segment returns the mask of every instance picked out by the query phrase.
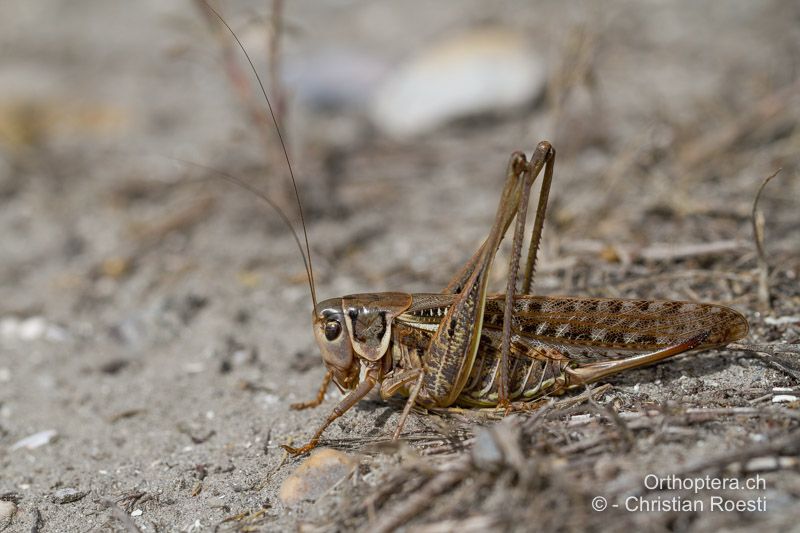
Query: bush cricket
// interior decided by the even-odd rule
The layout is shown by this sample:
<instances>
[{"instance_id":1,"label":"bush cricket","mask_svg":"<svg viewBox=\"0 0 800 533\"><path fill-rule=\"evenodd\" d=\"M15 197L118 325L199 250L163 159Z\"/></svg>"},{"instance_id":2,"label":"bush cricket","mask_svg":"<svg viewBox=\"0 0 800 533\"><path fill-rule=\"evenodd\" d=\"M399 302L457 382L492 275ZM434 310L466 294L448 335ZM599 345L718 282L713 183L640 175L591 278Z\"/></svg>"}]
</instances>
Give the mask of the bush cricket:
<instances>
[{"instance_id":1,"label":"bush cricket","mask_svg":"<svg viewBox=\"0 0 800 533\"><path fill-rule=\"evenodd\" d=\"M580 387L626 370L648 365L687 351L720 347L744 337L749 330L745 316L730 308L716 304L673 301L537 296L531 290L555 163L555 149L545 140L537 145L529 162L521 151L511 155L494 221L484 242L441 292L418 294L399 292L354 294L317 302L309 245L299 198L296 194L305 242L292 231L304 261L313 306L312 329L327 370L317 396L312 401L291 406L297 410L321 405L331 380L346 395L305 445L295 448L284 444L283 448L294 455L312 451L328 426L376 388L384 400L398 393L408 398L393 436L397 439L414 404L425 408L458 406L524 409L527 402ZM488 275L499 247L511 224L515 223L505 293L487 294ZM520 267L531 189L541 174L541 187L523 271ZM223 175L264 199L292 229L288 218L278 206L256 190L232 176ZM253 68L276 127L281 132L262 82ZM228 29L253 67L239 39L218 13L205 4ZM297 191L288 155L286 161Z\"/></svg>"}]
</instances>

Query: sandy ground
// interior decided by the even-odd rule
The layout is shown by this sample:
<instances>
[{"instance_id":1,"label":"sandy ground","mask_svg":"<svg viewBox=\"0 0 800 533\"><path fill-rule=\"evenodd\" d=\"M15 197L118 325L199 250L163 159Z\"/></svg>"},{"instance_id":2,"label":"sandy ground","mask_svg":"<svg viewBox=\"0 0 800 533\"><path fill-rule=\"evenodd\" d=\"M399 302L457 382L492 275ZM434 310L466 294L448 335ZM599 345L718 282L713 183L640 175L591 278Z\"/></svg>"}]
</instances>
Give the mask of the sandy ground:
<instances>
[{"instance_id":1,"label":"sandy ground","mask_svg":"<svg viewBox=\"0 0 800 533\"><path fill-rule=\"evenodd\" d=\"M796 528L800 436L791 357L781 371L748 351L723 350L694 354L615 378L597 402L562 403L494 425L477 413L412 415L402 445L387 444L403 402L363 401L327 431L323 444L358 457L359 465L348 478L318 499L287 507L278 497L280 485L303 459L287 458L279 444L304 442L340 398L334 388L317 411L294 412L288 404L312 397L324 372L309 326L310 303L300 258L286 229L250 195L175 157L228 171L286 199L286 171L274 154L276 138L260 135L226 76L220 41L192 2L45 1L0 6L0 499L17 509L7 531L371 530L405 525L414 530L584 530L727 531ZM472 119L402 143L382 137L367 122L358 95L341 108L319 110L302 99L302 87L288 89L287 133L306 206L318 289L322 298L369 290L438 291L487 234L507 159L512 150L531 150L543 137L552 140L559 153L537 287L542 293L719 301L744 312L753 327L748 343L797 343L800 336L800 185L799 10L794 2L569 3L475 2L429 3L422 2L287 2L282 60L287 69L307 75L326 50L386 70L445 34L492 22L528 32L548 73L549 95L513 115ZM773 310L760 308L750 209L760 181L781 166L784 170L762 195ZM265 3L236 1L221 6L262 69L266 69ZM753 490L644 490L646 475L748 479L759 474L765 483ZM705 502L705 510L648 513L624 508L628 496ZM765 502L766 510L715 512L708 508L712 496ZM39 447L15 446L22 438L52 430ZM611 508L593 511L594 497L605 496ZM491 283L504 286L500 268Z\"/></svg>"}]
</instances>

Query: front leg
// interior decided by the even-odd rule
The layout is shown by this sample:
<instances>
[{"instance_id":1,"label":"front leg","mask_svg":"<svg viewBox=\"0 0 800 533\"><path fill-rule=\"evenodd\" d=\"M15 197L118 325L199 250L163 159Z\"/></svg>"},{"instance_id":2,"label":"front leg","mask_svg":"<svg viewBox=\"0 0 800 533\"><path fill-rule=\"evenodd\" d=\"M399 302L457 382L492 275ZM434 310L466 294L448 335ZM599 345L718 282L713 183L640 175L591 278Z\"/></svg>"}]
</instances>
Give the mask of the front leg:
<instances>
[{"instance_id":1,"label":"front leg","mask_svg":"<svg viewBox=\"0 0 800 533\"><path fill-rule=\"evenodd\" d=\"M327 427L334 421L341 416L369 393L377 382L379 369L377 367L368 369L363 381L353 390L335 407L333 411L307 444L299 448L295 448L288 445L281 445L282 448L293 455L299 455L308 452L317 446L320 437Z\"/></svg>"}]
</instances>

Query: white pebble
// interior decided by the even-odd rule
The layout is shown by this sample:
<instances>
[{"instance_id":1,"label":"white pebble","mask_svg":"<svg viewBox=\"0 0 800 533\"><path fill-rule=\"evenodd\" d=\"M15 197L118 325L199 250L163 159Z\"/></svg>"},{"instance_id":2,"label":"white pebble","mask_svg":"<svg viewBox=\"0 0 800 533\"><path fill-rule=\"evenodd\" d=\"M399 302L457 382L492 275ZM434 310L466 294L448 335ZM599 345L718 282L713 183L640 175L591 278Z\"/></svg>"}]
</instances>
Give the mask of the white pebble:
<instances>
[{"instance_id":1,"label":"white pebble","mask_svg":"<svg viewBox=\"0 0 800 533\"><path fill-rule=\"evenodd\" d=\"M757 457L747 462L745 466L747 472L783 469L788 469L796 467L798 463L797 459L794 457Z\"/></svg>"},{"instance_id":2,"label":"white pebble","mask_svg":"<svg viewBox=\"0 0 800 533\"><path fill-rule=\"evenodd\" d=\"M10 451L24 448L30 450L38 448L51 442L56 438L58 434L56 430L45 430L26 437L16 442L10 447Z\"/></svg>"},{"instance_id":3,"label":"white pebble","mask_svg":"<svg viewBox=\"0 0 800 533\"><path fill-rule=\"evenodd\" d=\"M772 326L777 326L793 324L800 324L800 316L784 316L782 317L765 317L764 320L765 323Z\"/></svg>"},{"instance_id":4,"label":"white pebble","mask_svg":"<svg viewBox=\"0 0 800 533\"><path fill-rule=\"evenodd\" d=\"M197 374L201 373L205 371L205 365L200 362L192 362L184 365L184 370L189 374Z\"/></svg>"},{"instance_id":5,"label":"white pebble","mask_svg":"<svg viewBox=\"0 0 800 533\"><path fill-rule=\"evenodd\" d=\"M280 396L278 396L274 394L265 394L260 397L260 398L263 403L267 405L273 405L279 403L281 399Z\"/></svg>"},{"instance_id":6,"label":"white pebble","mask_svg":"<svg viewBox=\"0 0 800 533\"><path fill-rule=\"evenodd\" d=\"M44 338L51 342L62 342L68 339L68 334L66 330L58 326L50 324L46 329Z\"/></svg>"},{"instance_id":7,"label":"white pebble","mask_svg":"<svg viewBox=\"0 0 800 533\"><path fill-rule=\"evenodd\" d=\"M472 448L472 458L474 463L480 468L486 470L494 469L501 466L504 458L503 453L498 444L492 431L486 428L482 428L476 434L474 444Z\"/></svg>"},{"instance_id":8,"label":"white pebble","mask_svg":"<svg viewBox=\"0 0 800 533\"><path fill-rule=\"evenodd\" d=\"M794 402L798 400L798 397L793 395L777 395L772 398L772 403L785 403Z\"/></svg>"},{"instance_id":9,"label":"white pebble","mask_svg":"<svg viewBox=\"0 0 800 533\"><path fill-rule=\"evenodd\" d=\"M6 317L0 320L0 337L10 340L35 341L43 338L53 342L59 342L67 339L67 332L62 328L53 324L49 324L45 318L40 316L35 316L21 320L15 317Z\"/></svg>"},{"instance_id":10,"label":"white pebble","mask_svg":"<svg viewBox=\"0 0 800 533\"><path fill-rule=\"evenodd\" d=\"M21 340L28 340L26 341L36 340L43 337L47 329L47 323L43 317L31 317L22 321L19 326L18 335Z\"/></svg>"},{"instance_id":11,"label":"white pebble","mask_svg":"<svg viewBox=\"0 0 800 533\"><path fill-rule=\"evenodd\" d=\"M432 130L455 119L483 114L508 112L533 101L545 87L545 66L523 36L507 28L486 28L453 38L427 49L401 67L382 84L372 105L372 121L385 133L398 138L407 138Z\"/></svg>"},{"instance_id":12,"label":"white pebble","mask_svg":"<svg viewBox=\"0 0 800 533\"><path fill-rule=\"evenodd\" d=\"M135 509L131 514L132 517L137 517L142 515L143 513L144 512L140 509Z\"/></svg>"}]
</instances>

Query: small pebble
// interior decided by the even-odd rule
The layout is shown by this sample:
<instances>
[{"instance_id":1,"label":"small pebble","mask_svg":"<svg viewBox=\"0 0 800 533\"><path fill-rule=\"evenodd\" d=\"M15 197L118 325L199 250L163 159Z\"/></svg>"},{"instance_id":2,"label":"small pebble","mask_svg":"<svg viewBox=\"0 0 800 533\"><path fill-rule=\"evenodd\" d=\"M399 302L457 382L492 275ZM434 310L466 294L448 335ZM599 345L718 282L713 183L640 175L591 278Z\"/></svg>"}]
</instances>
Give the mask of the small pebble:
<instances>
[{"instance_id":1,"label":"small pebble","mask_svg":"<svg viewBox=\"0 0 800 533\"><path fill-rule=\"evenodd\" d=\"M39 432L19 440L10 447L10 451L13 451L24 448L30 450L32 450L48 444L54 440L58 435L57 431L52 429Z\"/></svg>"},{"instance_id":2,"label":"small pebble","mask_svg":"<svg viewBox=\"0 0 800 533\"><path fill-rule=\"evenodd\" d=\"M0 500L0 531L4 531L11 523L16 512L17 508L14 502L8 501Z\"/></svg>"},{"instance_id":3,"label":"small pebble","mask_svg":"<svg viewBox=\"0 0 800 533\"><path fill-rule=\"evenodd\" d=\"M63 489L59 489L49 496L53 503L62 503L60 504L76 502L81 499L89 493L88 491L73 489L71 486Z\"/></svg>"},{"instance_id":4,"label":"small pebble","mask_svg":"<svg viewBox=\"0 0 800 533\"><path fill-rule=\"evenodd\" d=\"M748 461L745 465L745 469L750 472L757 471L765 471L796 468L798 461L795 457L758 457Z\"/></svg>"},{"instance_id":5,"label":"small pebble","mask_svg":"<svg viewBox=\"0 0 800 533\"><path fill-rule=\"evenodd\" d=\"M63 504L71 503L79 500L85 497L88 493L88 491L80 491L74 488L62 488L64 489L59 489L52 493L51 499L54 503Z\"/></svg>"},{"instance_id":6,"label":"small pebble","mask_svg":"<svg viewBox=\"0 0 800 533\"><path fill-rule=\"evenodd\" d=\"M268 393L261 396L260 400L267 405L273 405L277 404L281 401L281 397L277 395Z\"/></svg>"},{"instance_id":7,"label":"small pebble","mask_svg":"<svg viewBox=\"0 0 800 533\"><path fill-rule=\"evenodd\" d=\"M782 317L765 317L764 320L765 323L772 326L780 326L794 324L800 324L800 316L784 316Z\"/></svg>"},{"instance_id":8,"label":"small pebble","mask_svg":"<svg viewBox=\"0 0 800 533\"><path fill-rule=\"evenodd\" d=\"M143 513L144 512L140 509L135 509L131 514L132 517L137 517L142 515Z\"/></svg>"},{"instance_id":9,"label":"small pebble","mask_svg":"<svg viewBox=\"0 0 800 533\"><path fill-rule=\"evenodd\" d=\"M504 458L502 450L499 447L491 431L487 428L481 428L475 436L475 441L472 450L472 458L476 467L485 470L494 470L502 465Z\"/></svg>"},{"instance_id":10,"label":"small pebble","mask_svg":"<svg viewBox=\"0 0 800 533\"><path fill-rule=\"evenodd\" d=\"M121 321L110 328L110 335L117 341L123 344L135 346L141 343L147 334L145 325L140 317L130 316Z\"/></svg>"},{"instance_id":11,"label":"small pebble","mask_svg":"<svg viewBox=\"0 0 800 533\"><path fill-rule=\"evenodd\" d=\"M316 500L337 483L350 473L358 465L358 458L332 449L324 448L316 451L295 469L283 483L280 489L279 498L287 506L295 505L305 500Z\"/></svg>"},{"instance_id":12,"label":"small pebble","mask_svg":"<svg viewBox=\"0 0 800 533\"><path fill-rule=\"evenodd\" d=\"M201 362L192 362L190 363L186 363L183 368L187 374L197 374L201 373L205 371L205 365Z\"/></svg>"},{"instance_id":13,"label":"small pebble","mask_svg":"<svg viewBox=\"0 0 800 533\"><path fill-rule=\"evenodd\" d=\"M772 403L787 403L796 402L798 399L798 397L794 395L775 395L772 399Z\"/></svg>"},{"instance_id":14,"label":"small pebble","mask_svg":"<svg viewBox=\"0 0 800 533\"><path fill-rule=\"evenodd\" d=\"M101 271L103 275L115 279L121 278L129 273L133 264L130 258L116 256L118 257L111 257L104 260L101 264Z\"/></svg>"},{"instance_id":15,"label":"small pebble","mask_svg":"<svg viewBox=\"0 0 800 533\"><path fill-rule=\"evenodd\" d=\"M11 340L32 341L38 340L43 338L50 341L57 342L61 342L67 338L67 333L61 327L48 323L44 317L39 316L35 316L24 319L19 319L15 317L7 317L0 319L0 337Z\"/></svg>"},{"instance_id":16,"label":"small pebble","mask_svg":"<svg viewBox=\"0 0 800 533\"><path fill-rule=\"evenodd\" d=\"M239 367L244 365L248 363L253 360L253 351L246 349L239 349L234 351L231 357L232 362L233 366Z\"/></svg>"},{"instance_id":17,"label":"small pebble","mask_svg":"<svg viewBox=\"0 0 800 533\"><path fill-rule=\"evenodd\" d=\"M18 333L19 338L23 340L35 340L41 338L45 334L47 327L47 323L43 317L31 317L20 322Z\"/></svg>"}]
</instances>

